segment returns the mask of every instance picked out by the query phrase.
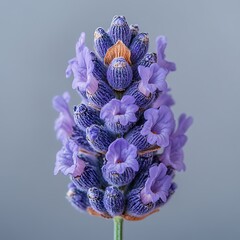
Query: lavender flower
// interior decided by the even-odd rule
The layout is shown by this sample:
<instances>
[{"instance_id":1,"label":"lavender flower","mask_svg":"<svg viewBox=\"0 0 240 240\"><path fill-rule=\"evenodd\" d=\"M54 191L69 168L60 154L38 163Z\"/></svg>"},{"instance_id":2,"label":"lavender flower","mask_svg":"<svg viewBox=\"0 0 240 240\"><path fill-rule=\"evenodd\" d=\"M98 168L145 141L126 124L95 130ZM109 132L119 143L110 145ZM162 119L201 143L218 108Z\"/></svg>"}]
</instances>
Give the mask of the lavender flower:
<instances>
[{"instance_id":1,"label":"lavender flower","mask_svg":"<svg viewBox=\"0 0 240 240\"><path fill-rule=\"evenodd\" d=\"M160 93L156 100L153 102L152 107L153 108L158 108L163 105L170 107L174 105L175 103L175 102L172 97L168 92L169 91L171 90L169 90L166 92Z\"/></svg>"},{"instance_id":2,"label":"lavender flower","mask_svg":"<svg viewBox=\"0 0 240 240\"><path fill-rule=\"evenodd\" d=\"M133 96L124 95L121 100L115 99L113 99L102 108L100 114L100 118L104 120L105 120L106 126L112 131L119 133L123 133L127 131L132 125L132 123L136 122L137 118L136 114L139 108L136 104L134 104L135 100Z\"/></svg>"},{"instance_id":3,"label":"lavender flower","mask_svg":"<svg viewBox=\"0 0 240 240\"><path fill-rule=\"evenodd\" d=\"M53 106L59 113L55 126L56 135L63 145L61 150L57 153L54 174L61 172L71 178L67 198L72 205L79 210L87 212L92 215L107 218L134 220L141 220L158 211L170 198L176 190L176 185L173 181L173 177L177 171L185 170L183 147L187 140L186 132L192 123L192 118L182 114L179 119L177 129L171 108L174 103L167 86L166 78L168 74L176 69L175 64L165 59L166 38L162 36L157 39L157 52L147 53L149 44L149 34L139 32L139 27L135 24L129 26L124 16L115 16L107 32L101 27L94 32L94 43L95 53L90 51L85 45L85 33L82 33L76 45L76 57L70 60L66 72L66 77L74 76L72 86L83 99L73 107L73 116L68 106L71 97L66 93L53 99Z\"/></svg>"},{"instance_id":4,"label":"lavender flower","mask_svg":"<svg viewBox=\"0 0 240 240\"><path fill-rule=\"evenodd\" d=\"M61 96L55 96L53 99L52 103L55 110L59 112L59 116L55 122L55 127L54 127L57 134L57 139L58 139L64 143L66 142L68 138L71 134L73 129L74 124L73 117L70 112L68 105L68 104L70 100L70 96L68 92L66 92Z\"/></svg>"},{"instance_id":5,"label":"lavender flower","mask_svg":"<svg viewBox=\"0 0 240 240\"><path fill-rule=\"evenodd\" d=\"M166 202L168 194L168 192L170 188L172 180L172 176L167 175L167 167L162 163L160 163L159 166L154 166L150 168L149 173L149 177L146 182L145 185L140 194L142 202L145 204L147 204L151 202L155 203L156 202L160 199L164 202Z\"/></svg>"},{"instance_id":6,"label":"lavender flower","mask_svg":"<svg viewBox=\"0 0 240 240\"><path fill-rule=\"evenodd\" d=\"M95 93L98 87L98 82L96 78L95 78L93 74L94 64L93 64L91 55L89 50L85 45L85 33L82 33L76 45L76 57L70 60L66 72L66 76L70 78L72 72L74 76L73 84L72 82L72 87L73 89L77 89L77 88L81 91L87 91L91 94Z\"/></svg>"},{"instance_id":7,"label":"lavender flower","mask_svg":"<svg viewBox=\"0 0 240 240\"><path fill-rule=\"evenodd\" d=\"M165 69L161 68L155 63L154 63L149 67L145 67L140 65L138 68L139 74L141 78L141 79L140 83L138 87L141 92L146 96L148 97L150 94L150 93L154 93L157 89L160 91L166 91L167 89L167 84L165 80L166 74L167 76L167 72Z\"/></svg>"},{"instance_id":8,"label":"lavender flower","mask_svg":"<svg viewBox=\"0 0 240 240\"><path fill-rule=\"evenodd\" d=\"M185 170L185 165L183 161L184 157L183 148L187 140L187 136L185 134L188 129L191 125L193 121L194 120L190 117L187 118L185 114L182 114L179 118L178 124L178 128L176 130L170 137L170 144L165 148L163 153L160 157L161 162L162 162L166 165L171 167L178 171Z\"/></svg>"},{"instance_id":9,"label":"lavender flower","mask_svg":"<svg viewBox=\"0 0 240 240\"><path fill-rule=\"evenodd\" d=\"M110 145L106 154L107 163L106 165L107 171L114 171L120 174L121 174L127 169L125 168L130 168L134 170L134 171L138 171L139 167L138 163L136 159L137 157L137 148L133 145L129 144L124 138L120 138L116 140Z\"/></svg>"},{"instance_id":10,"label":"lavender flower","mask_svg":"<svg viewBox=\"0 0 240 240\"><path fill-rule=\"evenodd\" d=\"M57 153L55 167L54 172L55 176L60 170L64 175L68 175L69 174L75 177L78 176L80 176L83 172L85 167L85 163L78 157L78 149L77 145L73 142L72 141L68 141L65 146L63 146L61 150Z\"/></svg>"},{"instance_id":11,"label":"lavender flower","mask_svg":"<svg viewBox=\"0 0 240 240\"><path fill-rule=\"evenodd\" d=\"M144 116L147 121L145 122L141 131L142 136L147 136L147 142L153 145L156 144L161 147L165 147L168 146L169 142L169 137L173 130L175 125L175 123L172 112L169 108L165 106L161 106L159 109L155 109L151 108L145 111Z\"/></svg>"},{"instance_id":12,"label":"lavender flower","mask_svg":"<svg viewBox=\"0 0 240 240\"><path fill-rule=\"evenodd\" d=\"M157 62L160 67L166 69L168 71L174 71L176 70L176 66L175 63L166 61L165 58L165 49L167 45L167 41L165 36L160 36L156 39L157 49Z\"/></svg>"}]
</instances>

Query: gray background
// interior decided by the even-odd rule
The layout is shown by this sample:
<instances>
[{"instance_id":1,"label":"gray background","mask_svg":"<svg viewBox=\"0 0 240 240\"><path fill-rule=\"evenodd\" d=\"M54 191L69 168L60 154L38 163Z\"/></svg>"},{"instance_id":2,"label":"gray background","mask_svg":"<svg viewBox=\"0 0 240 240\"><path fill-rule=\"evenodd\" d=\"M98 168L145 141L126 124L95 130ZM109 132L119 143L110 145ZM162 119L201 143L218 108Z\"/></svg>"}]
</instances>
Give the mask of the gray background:
<instances>
[{"instance_id":1,"label":"gray background","mask_svg":"<svg viewBox=\"0 0 240 240\"><path fill-rule=\"evenodd\" d=\"M74 56L75 43L82 31L86 31L88 47L92 47L93 32L99 25L107 29L114 14L124 14L130 23L138 23L143 31L149 32L151 39L151 49L154 50L155 37L159 34L167 35L169 44L167 50L168 59L176 62L178 70L174 73L169 75L168 80L177 103L174 110L177 117L182 111L194 116L194 125L188 134L190 140L185 149L186 172L178 174L176 179L179 188L172 200L158 213L141 222L126 222L125 227L125 239L178 239L211 240L240 239L240 211L239 170L240 166L239 127L240 53L240 0L198 1L188 0L162 1L108 1L77 0L6 1L0 0L0 107L1 158L0 171L0 240L85 239L112 239L112 222L79 213L72 208L65 199L65 194L68 178L61 175L53 177L55 154L60 147L53 130L53 123L57 115L51 108L51 100L54 95L69 90L73 96L71 104L79 103L79 97L71 89L71 80L66 80L64 75L67 60Z\"/></svg>"}]
</instances>

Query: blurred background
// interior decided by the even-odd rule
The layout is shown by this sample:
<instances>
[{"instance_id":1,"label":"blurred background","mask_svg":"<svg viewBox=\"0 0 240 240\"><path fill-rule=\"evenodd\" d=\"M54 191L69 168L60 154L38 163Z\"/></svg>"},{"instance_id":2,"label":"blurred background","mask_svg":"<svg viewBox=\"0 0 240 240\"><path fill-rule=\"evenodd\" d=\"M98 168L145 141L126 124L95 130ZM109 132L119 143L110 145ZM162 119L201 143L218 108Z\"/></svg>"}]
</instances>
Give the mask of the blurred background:
<instances>
[{"instance_id":1,"label":"blurred background","mask_svg":"<svg viewBox=\"0 0 240 240\"><path fill-rule=\"evenodd\" d=\"M93 47L93 32L99 25L107 29L114 15L125 15L129 24L138 23L141 31L148 32L151 39L150 50L155 51L155 39L157 35L166 35L168 39L167 59L176 62L178 70L167 77L176 103L174 110L177 117L182 111L194 117L194 126L188 131L189 141L185 148L185 161L188 171L177 174L176 181L179 187L171 201L159 212L140 222L125 222L124 230L125 240L135 239L194 240L211 240L240 239L240 189L239 185L240 153L239 141L240 103L239 99L240 83L240 32L239 28L240 16L240 0L206 0L196 1L192 0L170 1L165 0L131 1L122 0L116 1L70 0L66 1L48 0L35 1L25 0L0 0L0 142L0 190L0 240L101 239L112 239L112 221L92 217L86 214L81 214L71 207L65 198L69 178L60 175L54 178L53 173L56 152L60 149L60 143L56 141L53 126L57 113L52 109L51 100L53 96L68 90L72 96L71 105L78 104L80 100L76 93L71 89L71 80L64 78L67 61L75 55L75 44L81 32L86 31L88 48Z\"/></svg>"}]
</instances>

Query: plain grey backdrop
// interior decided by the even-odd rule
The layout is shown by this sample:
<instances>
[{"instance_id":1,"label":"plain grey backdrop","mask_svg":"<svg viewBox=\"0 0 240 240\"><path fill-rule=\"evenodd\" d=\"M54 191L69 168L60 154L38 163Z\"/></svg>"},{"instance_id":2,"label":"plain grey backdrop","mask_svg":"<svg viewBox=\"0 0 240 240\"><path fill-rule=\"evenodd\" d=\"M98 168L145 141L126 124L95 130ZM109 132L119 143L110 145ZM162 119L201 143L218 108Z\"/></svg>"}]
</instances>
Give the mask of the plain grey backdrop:
<instances>
[{"instance_id":1,"label":"plain grey backdrop","mask_svg":"<svg viewBox=\"0 0 240 240\"><path fill-rule=\"evenodd\" d=\"M75 44L81 32L86 31L89 49L93 44L93 32L99 25L107 29L113 16L117 14L125 15L129 23L139 23L141 31L150 33L151 41L151 50L155 50L155 37L160 34L168 36L167 58L177 63L177 71L168 76L168 81L177 104L173 109L177 117L182 111L194 117L194 125L188 133L189 141L185 149L185 161L187 165L187 172L178 174L176 179L179 188L172 200L158 213L141 222L126 222L124 227L125 239L196 240L235 240L240 239L240 189L239 184L240 154L239 137L240 103L239 99L240 83L240 0L234 0L175 0L141 1L43 0L39 1L27 0L0 0L0 7L0 129L0 236L0 240L105 239L112 239L112 221L92 217L75 211L65 199L65 195L68 178L61 175L53 177L54 157L61 145L55 140L53 124L57 115L51 107L51 99L56 94L60 94L67 90L73 95L71 105L79 103L79 98L71 88L71 80L65 78L66 61L73 57Z\"/></svg>"}]
</instances>

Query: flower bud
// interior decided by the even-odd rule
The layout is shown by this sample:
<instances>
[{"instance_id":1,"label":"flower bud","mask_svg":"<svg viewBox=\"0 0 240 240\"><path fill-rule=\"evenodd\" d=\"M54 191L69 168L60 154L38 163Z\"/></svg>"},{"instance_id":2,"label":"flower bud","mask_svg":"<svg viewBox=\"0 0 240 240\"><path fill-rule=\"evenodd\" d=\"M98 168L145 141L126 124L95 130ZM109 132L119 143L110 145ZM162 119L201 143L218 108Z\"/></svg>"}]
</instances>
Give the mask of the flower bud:
<instances>
[{"instance_id":1,"label":"flower bud","mask_svg":"<svg viewBox=\"0 0 240 240\"><path fill-rule=\"evenodd\" d=\"M150 67L152 64L157 62L157 57L156 53L147 53L139 63L139 65L145 66L146 67Z\"/></svg>"},{"instance_id":2,"label":"flower bud","mask_svg":"<svg viewBox=\"0 0 240 240\"><path fill-rule=\"evenodd\" d=\"M131 36L131 40L138 34L139 30L139 26L136 24L132 24L128 27L130 27Z\"/></svg>"},{"instance_id":3,"label":"flower bud","mask_svg":"<svg viewBox=\"0 0 240 240\"><path fill-rule=\"evenodd\" d=\"M132 70L128 63L127 62L123 57L118 57L120 58L114 58L110 65L109 66L107 72L107 76L108 82L112 88L113 88L118 91L123 91L131 84L132 78Z\"/></svg>"},{"instance_id":4,"label":"flower bud","mask_svg":"<svg viewBox=\"0 0 240 240\"><path fill-rule=\"evenodd\" d=\"M114 16L114 17L111 24L109 31L109 33L114 43L115 43L119 40L120 40L127 46L129 45L131 38L131 34L130 29L124 16Z\"/></svg>"},{"instance_id":5,"label":"flower bud","mask_svg":"<svg viewBox=\"0 0 240 240\"><path fill-rule=\"evenodd\" d=\"M71 179L72 181L76 186L77 188L83 191L87 191L89 188L94 187L101 187L102 184L101 181L98 180L101 179L99 173L95 167L93 166L87 165L84 170L82 174L80 176L74 177L72 175Z\"/></svg>"},{"instance_id":6,"label":"flower bud","mask_svg":"<svg viewBox=\"0 0 240 240\"><path fill-rule=\"evenodd\" d=\"M111 216L117 216L122 214L124 209L124 197L123 193L116 187L110 186L106 188L104 196L104 205L108 212Z\"/></svg>"},{"instance_id":7,"label":"flower bud","mask_svg":"<svg viewBox=\"0 0 240 240\"><path fill-rule=\"evenodd\" d=\"M137 159L139 164L139 172L143 172L147 171L150 167L153 161L153 153L149 153L145 154L141 156L140 155Z\"/></svg>"},{"instance_id":8,"label":"flower bud","mask_svg":"<svg viewBox=\"0 0 240 240\"><path fill-rule=\"evenodd\" d=\"M91 187L93 188L88 189L87 195L89 200L89 202L92 208L97 212L101 214L106 214L107 212L106 207L105 209L103 201L104 195L104 191L95 187Z\"/></svg>"},{"instance_id":9,"label":"flower bud","mask_svg":"<svg viewBox=\"0 0 240 240\"><path fill-rule=\"evenodd\" d=\"M73 131L71 137L71 138L79 147L91 152L94 151L92 147L90 145L86 139L86 135L85 131L83 131L76 126L73 127Z\"/></svg>"},{"instance_id":10,"label":"flower bud","mask_svg":"<svg viewBox=\"0 0 240 240\"><path fill-rule=\"evenodd\" d=\"M133 39L131 45L130 44L131 56L131 61L132 63L136 63L142 59L147 52L148 51L149 43L149 38L147 33L140 33Z\"/></svg>"},{"instance_id":11,"label":"flower bud","mask_svg":"<svg viewBox=\"0 0 240 240\"><path fill-rule=\"evenodd\" d=\"M74 106L74 120L77 126L81 129L86 130L84 129L94 124L99 124L99 126L102 122L99 116L99 112L95 110L90 107L85 106L87 105L81 104L77 106Z\"/></svg>"},{"instance_id":12,"label":"flower bud","mask_svg":"<svg viewBox=\"0 0 240 240\"><path fill-rule=\"evenodd\" d=\"M149 213L155 209L155 204L151 202L147 204L143 204L143 203L141 200L140 193L141 189L139 187L138 189L134 189L128 193L127 200L126 207L127 205L126 213L132 216L138 217L146 214Z\"/></svg>"},{"instance_id":13,"label":"flower bud","mask_svg":"<svg viewBox=\"0 0 240 240\"><path fill-rule=\"evenodd\" d=\"M114 141L115 137L103 127L101 126L96 125L92 125L86 129L86 131L87 139L90 145L98 152L106 152L108 148L109 145Z\"/></svg>"},{"instance_id":14,"label":"flower bud","mask_svg":"<svg viewBox=\"0 0 240 240\"><path fill-rule=\"evenodd\" d=\"M143 126L135 126L134 128L127 133L126 137L125 137L127 141L131 144L135 145L138 149L139 150L141 150L149 148L151 145L147 142L147 138L140 133Z\"/></svg>"},{"instance_id":15,"label":"flower bud","mask_svg":"<svg viewBox=\"0 0 240 240\"><path fill-rule=\"evenodd\" d=\"M89 205L89 203L86 192L81 191L77 189L75 185L72 183L70 183L68 187L69 189L66 197L69 202L77 209L81 211L85 211Z\"/></svg>"},{"instance_id":16,"label":"flower bud","mask_svg":"<svg viewBox=\"0 0 240 240\"><path fill-rule=\"evenodd\" d=\"M141 92L140 92L138 88L139 82L135 82L125 91L124 95L130 95L134 97L135 99L135 104L139 106L141 108L145 108L150 105L154 101L156 97L155 96L156 94L154 93L149 95L148 97L146 96Z\"/></svg>"},{"instance_id":17,"label":"flower bud","mask_svg":"<svg viewBox=\"0 0 240 240\"><path fill-rule=\"evenodd\" d=\"M129 184L134 178L135 176L135 171L131 168L127 167L123 173L121 174L115 171L108 171L106 165L102 167L102 172L104 179L110 184L119 187Z\"/></svg>"},{"instance_id":18,"label":"flower bud","mask_svg":"<svg viewBox=\"0 0 240 240\"><path fill-rule=\"evenodd\" d=\"M116 97L115 96L114 93L112 89L108 84L103 81L99 81L99 83L97 91L93 94L91 94L87 93L88 100L92 103L97 107L100 108L102 107L112 99Z\"/></svg>"},{"instance_id":19,"label":"flower bud","mask_svg":"<svg viewBox=\"0 0 240 240\"><path fill-rule=\"evenodd\" d=\"M105 32L103 28L100 27L96 29L94 35L94 45L95 49L101 58L103 59L108 49L109 48L113 45L112 41L109 35Z\"/></svg>"},{"instance_id":20,"label":"flower bud","mask_svg":"<svg viewBox=\"0 0 240 240\"><path fill-rule=\"evenodd\" d=\"M93 71L92 72L94 76L98 81L103 80L107 79L106 78L106 75L107 69L105 65L104 65L102 61L99 60L97 56L96 56L94 52L90 52L91 58L92 56L92 61L94 65Z\"/></svg>"}]
</instances>

